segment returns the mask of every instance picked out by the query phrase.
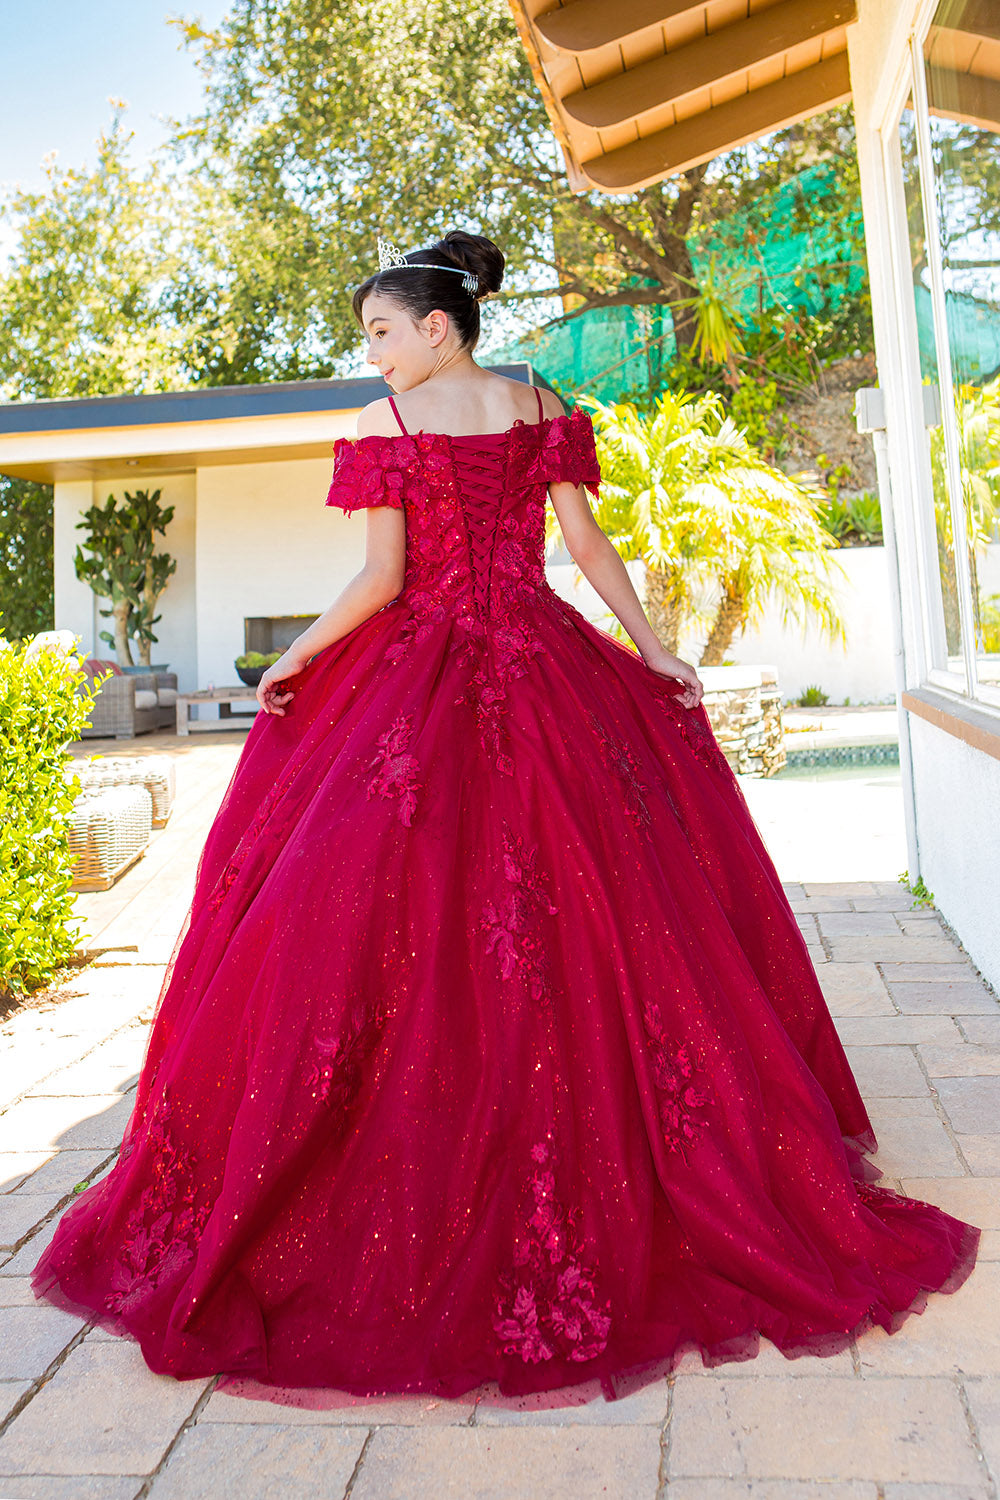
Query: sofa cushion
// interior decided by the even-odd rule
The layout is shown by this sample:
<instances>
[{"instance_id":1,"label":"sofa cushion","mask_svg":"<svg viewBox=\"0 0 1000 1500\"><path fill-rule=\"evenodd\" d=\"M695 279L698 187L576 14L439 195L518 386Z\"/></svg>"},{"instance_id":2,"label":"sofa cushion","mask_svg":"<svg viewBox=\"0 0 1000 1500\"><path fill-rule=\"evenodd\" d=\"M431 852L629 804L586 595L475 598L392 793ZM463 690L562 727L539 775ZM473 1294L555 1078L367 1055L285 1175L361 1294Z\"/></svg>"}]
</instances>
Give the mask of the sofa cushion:
<instances>
[{"instance_id":1,"label":"sofa cushion","mask_svg":"<svg viewBox=\"0 0 1000 1500\"><path fill-rule=\"evenodd\" d=\"M80 663L88 678L92 679L99 675L103 675L109 671L116 676L122 675L122 669L113 661L90 658Z\"/></svg>"},{"instance_id":2,"label":"sofa cushion","mask_svg":"<svg viewBox=\"0 0 1000 1500\"><path fill-rule=\"evenodd\" d=\"M179 691L175 688L158 688L156 696L160 706L175 706Z\"/></svg>"},{"instance_id":3,"label":"sofa cushion","mask_svg":"<svg viewBox=\"0 0 1000 1500\"><path fill-rule=\"evenodd\" d=\"M155 690L147 689L138 689L135 693L135 706L136 710L150 709L157 707L157 694Z\"/></svg>"}]
</instances>

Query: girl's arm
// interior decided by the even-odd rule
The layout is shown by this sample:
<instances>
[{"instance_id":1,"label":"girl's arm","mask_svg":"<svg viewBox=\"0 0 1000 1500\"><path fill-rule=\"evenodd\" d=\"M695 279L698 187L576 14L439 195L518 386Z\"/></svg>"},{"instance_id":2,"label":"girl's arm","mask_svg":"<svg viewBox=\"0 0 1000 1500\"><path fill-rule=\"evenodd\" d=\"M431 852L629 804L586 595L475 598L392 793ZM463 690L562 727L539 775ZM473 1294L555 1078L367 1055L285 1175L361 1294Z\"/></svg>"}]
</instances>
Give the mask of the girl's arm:
<instances>
[{"instance_id":1,"label":"girl's arm","mask_svg":"<svg viewBox=\"0 0 1000 1500\"><path fill-rule=\"evenodd\" d=\"M367 510L366 557L364 566L348 583L327 610L301 634L263 676L257 690L257 699L264 712L282 716L294 693L276 691L277 687L300 672L314 655L343 637L397 596L402 588L405 574L405 518L402 508L379 506Z\"/></svg>"},{"instance_id":2,"label":"girl's arm","mask_svg":"<svg viewBox=\"0 0 1000 1500\"><path fill-rule=\"evenodd\" d=\"M566 546L584 576L618 619L631 638L645 663L661 676L678 679L684 685L677 701L692 709L701 702L703 687L694 668L666 650L653 631L621 558L594 518L583 487L560 481L548 487Z\"/></svg>"}]
</instances>

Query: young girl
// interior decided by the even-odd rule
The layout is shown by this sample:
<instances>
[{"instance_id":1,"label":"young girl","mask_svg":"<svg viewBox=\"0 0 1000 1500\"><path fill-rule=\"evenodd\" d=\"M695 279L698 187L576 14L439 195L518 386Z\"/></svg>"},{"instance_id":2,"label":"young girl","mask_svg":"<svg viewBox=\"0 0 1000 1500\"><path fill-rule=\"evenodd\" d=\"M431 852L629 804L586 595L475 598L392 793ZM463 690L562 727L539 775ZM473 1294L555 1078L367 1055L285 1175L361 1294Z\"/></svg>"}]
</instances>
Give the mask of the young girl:
<instances>
[{"instance_id":1,"label":"young girl","mask_svg":"<svg viewBox=\"0 0 1000 1500\"><path fill-rule=\"evenodd\" d=\"M696 1347L708 1363L753 1355L763 1334L788 1354L834 1352L873 1323L891 1331L935 1289L953 1291L971 1271L979 1232L936 1208L872 1185L875 1137L783 890L705 717L697 672L662 648L588 502L600 479L588 415L475 364L481 299L500 288L504 257L491 241L458 232L404 258L391 253L353 298L373 363L392 394L362 411L356 441L339 440L328 504L367 511L366 565L261 681L259 713L202 856L190 919L162 994L121 1156L114 1170L71 1205L33 1275L36 1293L137 1339L154 1371L284 1387L455 1395L493 1379L506 1394L563 1388L597 1378L609 1398ZM590 623L546 584L543 555L547 494L575 561L632 637L635 652Z\"/></svg>"}]
</instances>

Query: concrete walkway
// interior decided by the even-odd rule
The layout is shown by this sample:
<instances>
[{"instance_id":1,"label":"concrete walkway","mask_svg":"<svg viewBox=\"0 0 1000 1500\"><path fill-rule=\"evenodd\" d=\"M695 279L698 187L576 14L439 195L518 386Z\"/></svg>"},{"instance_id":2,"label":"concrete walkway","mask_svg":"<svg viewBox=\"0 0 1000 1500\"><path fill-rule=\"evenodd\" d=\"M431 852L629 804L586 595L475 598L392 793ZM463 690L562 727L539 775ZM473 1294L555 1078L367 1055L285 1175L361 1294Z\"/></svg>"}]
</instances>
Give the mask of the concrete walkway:
<instances>
[{"instance_id":1,"label":"concrete walkway","mask_svg":"<svg viewBox=\"0 0 1000 1500\"><path fill-rule=\"evenodd\" d=\"M79 903L95 959L58 990L18 1010L0 1028L0 1418L0 1500L193 1500L198 1497L382 1500L597 1500L996 1500L1000 1455L1000 1007L932 911L917 910L895 880L797 881L817 847L789 839L782 870L881 1141L880 1163L892 1182L985 1228L980 1265L959 1294L938 1298L891 1339L876 1331L836 1358L787 1361L767 1347L755 1361L706 1371L691 1357L673 1376L615 1404L584 1388L582 1406L534 1412L485 1389L453 1402L421 1398L344 1402L323 1413L239 1399L216 1392L212 1381L176 1382L150 1374L135 1347L32 1299L27 1277L76 1186L109 1170L128 1115L162 970L188 898L201 839L235 762L242 735L183 744L175 815L139 864L112 890ZM871 875L865 844L855 842L855 873ZM767 793L778 833L777 783ZM793 798L787 820L799 822L803 805Z\"/></svg>"}]
</instances>

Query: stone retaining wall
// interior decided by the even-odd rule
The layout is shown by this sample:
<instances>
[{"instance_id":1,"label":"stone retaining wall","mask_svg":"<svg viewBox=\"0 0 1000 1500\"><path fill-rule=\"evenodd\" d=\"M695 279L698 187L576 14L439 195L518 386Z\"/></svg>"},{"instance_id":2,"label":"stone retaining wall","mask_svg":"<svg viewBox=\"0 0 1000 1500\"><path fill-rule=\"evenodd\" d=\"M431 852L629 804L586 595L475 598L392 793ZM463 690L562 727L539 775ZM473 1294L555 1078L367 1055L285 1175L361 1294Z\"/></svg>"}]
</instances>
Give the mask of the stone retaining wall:
<instances>
[{"instance_id":1,"label":"stone retaining wall","mask_svg":"<svg viewBox=\"0 0 1000 1500\"><path fill-rule=\"evenodd\" d=\"M780 693L775 668L767 666L702 668L699 673L705 686L703 703L718 742L735 773L766 778L775 774L785 765Z\"/></svg>"}]
</instances>

